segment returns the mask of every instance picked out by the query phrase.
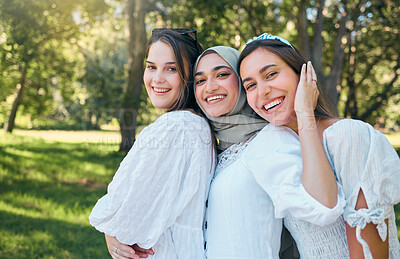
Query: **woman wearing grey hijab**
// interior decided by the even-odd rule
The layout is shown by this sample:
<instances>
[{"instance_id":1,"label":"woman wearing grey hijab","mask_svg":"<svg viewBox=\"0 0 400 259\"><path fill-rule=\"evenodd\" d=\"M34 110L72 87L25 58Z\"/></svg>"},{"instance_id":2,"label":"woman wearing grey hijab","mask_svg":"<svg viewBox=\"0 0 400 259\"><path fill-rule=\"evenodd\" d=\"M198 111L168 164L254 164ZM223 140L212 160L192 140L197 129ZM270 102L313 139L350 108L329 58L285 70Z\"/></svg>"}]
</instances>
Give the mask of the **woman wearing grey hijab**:
<instances>
[{"instance_id":1,"label":"woman wearing grey hijab","mask_svg":"<svg viewBox=\"0 0 400 259\"><path fill-rule=\"evenodd\" d=\"M251 175L243 166L243 157L247 150L255 143L259 143L256 138L264 131L266 122L256 115L247 104L245 95L242 89L236 68L236 64L240 53L232 48L219 46L206 50L198 59L195 66L195 81L196 99L199 105L210 121L213 131L218 141L217 148L220 152L215 173L210 189L209 197L206 203L207 210L203 229L206 241L204 245L207 259L220 258L299 258L299 254L286 230L281 238L282 227L282 217L275 217L276 205L281 209L298 209L303 212L309 212L306 216L322 225L334 221L342 212L340 203L333 209L329 209L314 200L310 201L310 197L303 188L289 188L291 193L284 193L282 197L284 202L273 203L270 197ZM293 175L293 170L299 173L301 158L299 150L295 150L292 160L281 169L279 161L253 159L255 164L278 165L276 175L284 176L288 173ZM277 143L272 137L271 142L262 142L266 148L259 152L269 152L268 145L273 145ZM275 137L274 131L267 134ZM282 194L277 190L276 194Z\"/></svg>"},{"instance_id":2,"label":"woman wearing grey hijab","mask_svg":"<svg viewBox=\"0 0 400 259\"><path fill-rule=\"evenodd\" d=\"M222 153L219 155L217 171L221 171L222 167L226 167L236 159L238 154L247 143L250 138L268 123L261 118L251 109L246 100L245 92L241 84L237 70L237 62L240 52L232 48L223 46L217 46L208 49L202 53L197 60L194 68L195 74L195 81L194 86L196 91L196 84L200 87L203 84L202 79L206 72L198 70L199 61L204 57L211 54L218 54L225 61L229 64L229 67L220 66L216 66L212 69L214 77L220 79L220 85L224 87L224 80L226 83L226 77L232 76L233 81L238 83L232 86L237 89L237 99L233 108L228 113L220 115L218 112L212 116L204 109L208 106L206 98L198 98L201 96L196 94L196 99L200 107L208 119L214 134L218 141L217 150ZM283 226L281 238L281 246L279 254L279 258L299 258L297 247L292 237L286 228ZM229 91L223 91L222 94L217 94L211 95L211 102L221 102L217 105L228 107L230 105L223 101L229 99ZM207 237L208 222L205 221L204 232ZM217 214L219 209L215 209ZM232 71L231 75L228 70ZM231 87L226 85L226 88ZM245 250L250 248L243 248ZM207 244L205 246L207 250Z\"/></svg>"}]
</instances>

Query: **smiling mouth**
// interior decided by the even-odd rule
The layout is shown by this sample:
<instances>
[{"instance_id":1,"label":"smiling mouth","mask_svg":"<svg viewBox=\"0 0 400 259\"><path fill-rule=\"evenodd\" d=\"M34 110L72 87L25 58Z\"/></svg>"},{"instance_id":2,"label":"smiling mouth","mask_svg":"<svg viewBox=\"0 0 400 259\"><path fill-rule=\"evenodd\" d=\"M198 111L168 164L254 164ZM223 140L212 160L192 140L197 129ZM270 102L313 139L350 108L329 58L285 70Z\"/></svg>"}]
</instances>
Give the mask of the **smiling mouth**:
<instances>
[{"instance_id":1,"label":"smiling mouth","mask_svg":"<svg viewBox=\"0 0 400 259\"><path fill-rule=\"evenodd\" d=\"M227 96L225 95L217 95L210 97L206 98L206 101L209 102L217 100L223 99Z\"/></svg>"},{"instance_id":2,"label":"smiling mouth","mask_svg":"<svg viewBox=\"0 0 400 259\"><path fill-rule=\"evenodd\" d=\"M270 102L262 107L264 108L267 112L273 111L272 110L275 108L280 104L282 103L285 98L284 97L280 97L280 98L273 100L275 101Z\"/></svg>"},{"instance_id":3,"label":"smiling mouth","mask_svg":"<svg viewBox=\"0 0 400 259\"><path fill-rule=\"evenodd\" d=\"M157 93L165 93L170 91L172 89L164 88L160 88L152 87L153 90Z\"/></svg>"}]
</instances>

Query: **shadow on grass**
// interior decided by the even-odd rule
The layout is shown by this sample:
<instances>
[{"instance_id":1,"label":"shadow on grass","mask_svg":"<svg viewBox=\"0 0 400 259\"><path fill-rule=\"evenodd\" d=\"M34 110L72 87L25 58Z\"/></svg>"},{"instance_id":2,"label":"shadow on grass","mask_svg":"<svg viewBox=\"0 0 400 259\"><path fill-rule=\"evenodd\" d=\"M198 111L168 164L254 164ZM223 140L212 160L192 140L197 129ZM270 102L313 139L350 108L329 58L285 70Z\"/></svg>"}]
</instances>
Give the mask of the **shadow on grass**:
<instances>
[{"instance_id":1,"label":"shadow on grass","mask_svg":"<svg viewBox=\"0 0 400 259\"><path fill-rule=\"evenodd\" d=\"M0 217L2 221L0 244L0 258L63 258L109 258L103 235L91 227L52 219L41 219L24 216L2 211L0 211ZM16 246L9 246L10 242Z\"/></svg>"},{"instance_id":2,"label":"shadow on grass","mask_svg":"<svg viewBox=\"0 0 400 259\"><path fill-rule=\"evenodd\" d=\"M22 195L26 194L58 203L68 207L75 206L81 206L82 209L92 207L97 199L103 195L106 191L106 186L111 180L122 159L123 155L116 152L100 152L90 147L82 147L78 144L61 143L57 148L52 145L37 146L18 144L11 147L0 146L0 169L6 172L1 178L0 185L0 193L4 195L8 192L17 193ZM23 152L28 152L32 156L26 156L19 154ZM12 204L12 200L5 201Z\"/></svg>"},{"instance_id":3,"label":"shadow on grass","mask_svg":"<svg viewBox=\"0 0 400 259\"><path fill-rule=\"evenodd\" d=\"M7 135L0 138L0 258L109 258L104 241L104 236L89 225L87 218L91 209L99 198L106 192L106 186L110 182L124 155L114 151L112 143L99 145L88 143L77 143L49 142L29 137Z\"/></svg>"}]
</instances>

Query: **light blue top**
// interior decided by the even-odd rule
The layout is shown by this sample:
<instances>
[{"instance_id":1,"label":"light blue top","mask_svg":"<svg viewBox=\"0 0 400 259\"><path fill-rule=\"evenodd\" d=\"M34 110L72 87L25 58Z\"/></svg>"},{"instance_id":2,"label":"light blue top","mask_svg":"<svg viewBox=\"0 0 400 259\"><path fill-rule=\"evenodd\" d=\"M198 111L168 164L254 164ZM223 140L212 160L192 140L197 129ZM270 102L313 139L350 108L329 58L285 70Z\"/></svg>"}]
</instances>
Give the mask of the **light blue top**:
<instances>
[{"instance_id":1,"label":"light blue top","mask_svg":"<svg viewBox=\"0 0 400 259\"><path fill-rule=\"evenodd\" d=\"M345 221L352 227L357 227L357 239L363 245L365 258L372 258L369 248L365 241L361 239L360 232L368 223L372 222L377 225L380 236L383 241L387 239L387 232L389 232L389 251L391 259L396 259L400 258L400 245L398 239L393 206L400 202L400 160L396 152L393 147L382 133L375 129L370 125L361 121L349 119L342 119L325 130L323 136L323 144L329 160L335 173L337 180L342 186L346 201L344 216ZM369 209L354 210L360 188L363 192ZM385 219L389 219L389 226L386 226Z\"/></svg>"}]
</instances>

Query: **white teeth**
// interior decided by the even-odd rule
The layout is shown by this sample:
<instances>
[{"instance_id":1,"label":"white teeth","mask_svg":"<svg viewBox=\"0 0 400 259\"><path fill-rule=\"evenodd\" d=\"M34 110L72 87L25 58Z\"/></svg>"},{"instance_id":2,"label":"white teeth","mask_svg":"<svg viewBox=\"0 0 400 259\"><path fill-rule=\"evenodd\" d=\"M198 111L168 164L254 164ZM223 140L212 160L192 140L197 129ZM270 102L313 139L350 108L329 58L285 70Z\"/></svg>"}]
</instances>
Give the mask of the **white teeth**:
<instances>
[{"instance_id":1,"label":"white teeth","mask_svg":"<svg viewBox=\"0 0 400 259\"><path fill-rule=\"evenodd\" d=\"M268 110L273 107L280 104L283 100L284 99L279 99L274 101L273 101L264 106L265 110Z\"/></svg>"},{"instance_id":2,"label":"white teeth","mask_svg":"<svg viewBox=\"0 0 400 259\"><path fill-rule=\"evenodd\" d=\"M208 102L218 99L222 99L225 98L225 95L215 95L217 96L213 96L206 99L207 103Z\"/></svg>"},{"instance_id":3,"label":"white teeth","mask_svg":"<svg viewBox=\"0 0 400 259\"><path fill-rule=\"evenodd\" d=\"M170 91L170 89L163 88L159 88L153 87L154 91L158 93L164 93Z\"/></svg>"}]
</instances>

